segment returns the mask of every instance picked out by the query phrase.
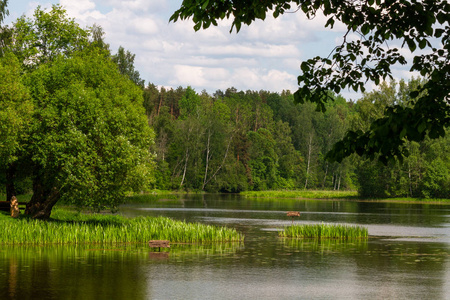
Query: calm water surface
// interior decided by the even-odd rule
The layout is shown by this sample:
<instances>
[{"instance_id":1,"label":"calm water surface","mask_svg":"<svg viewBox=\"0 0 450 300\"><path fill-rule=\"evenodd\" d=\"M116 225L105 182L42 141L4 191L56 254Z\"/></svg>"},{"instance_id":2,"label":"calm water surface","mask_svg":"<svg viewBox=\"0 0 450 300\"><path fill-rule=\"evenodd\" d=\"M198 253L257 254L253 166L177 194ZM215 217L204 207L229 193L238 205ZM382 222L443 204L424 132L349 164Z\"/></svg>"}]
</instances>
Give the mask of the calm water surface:
<instances>
[{"instance_id":1,"label":"calm water surface","mask_svg":"<svg viewBox=\"0 0 450 300\"><path fill-rule=\"evenodd\" d=\"M0 251L0 299L450 299L450 205L400 204L344 201L262 200L241 198L234 195L203 195L199 196L181 196L176 199L152 200L146 203L127 204L119 212L126 216L166 216L181 220L233 227L244 233L247 239L242 243L203 245L173 245L168 251L154 252L145 245L118 245L111 247L99 245L42 247L30 246L3 247ZM277 238L277 231L293 222L284 213L291 210L301 211L301 217L293 221L297 223L336 223L368 226L370 240L351 243L328 241L319 242Z\"/></svg>"}]
</instances>

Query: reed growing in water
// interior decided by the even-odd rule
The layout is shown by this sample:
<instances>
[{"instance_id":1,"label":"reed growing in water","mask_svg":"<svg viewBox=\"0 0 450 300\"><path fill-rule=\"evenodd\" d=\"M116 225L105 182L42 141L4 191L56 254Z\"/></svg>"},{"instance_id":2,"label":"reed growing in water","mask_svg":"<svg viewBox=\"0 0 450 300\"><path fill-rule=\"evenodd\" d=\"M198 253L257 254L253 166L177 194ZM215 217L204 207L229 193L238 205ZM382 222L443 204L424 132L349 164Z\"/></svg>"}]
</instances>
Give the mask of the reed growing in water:
<instances>
[{"instance_id":1,"label":"reed growing in water","mask_svg":"<svg viewBox=\"0 0 450 300\"><path fill-rule=\"evenodd\" d=\"M59 209L55 209L49 221L34 220L26 218L14 219L0 213L0 220L2 224L2 230L0 230L0 244L68 244L91 243L146 243L150 240L169 240L170 242L189 243L221 242L242 241L244 236L234 229L179 221L163 217L145 217L127 218L117 215L85 214Z\"/></svg>"},{"instance_id":2,"label":"reed growing in water","mask_svg":"<svg viewBox=\"0 0 450 300\"><path fill-rule=\"evenodd\" d=\"M283 237L298 238L314 238L337 239L343 240L360 239L368 239L368 229L364 227L360 226L352 226L337 224L323 224L303 224L297 225L297 224L290 226L284 228L284 230L279 232L279 236Z\"/></svg>"}]
</instances>

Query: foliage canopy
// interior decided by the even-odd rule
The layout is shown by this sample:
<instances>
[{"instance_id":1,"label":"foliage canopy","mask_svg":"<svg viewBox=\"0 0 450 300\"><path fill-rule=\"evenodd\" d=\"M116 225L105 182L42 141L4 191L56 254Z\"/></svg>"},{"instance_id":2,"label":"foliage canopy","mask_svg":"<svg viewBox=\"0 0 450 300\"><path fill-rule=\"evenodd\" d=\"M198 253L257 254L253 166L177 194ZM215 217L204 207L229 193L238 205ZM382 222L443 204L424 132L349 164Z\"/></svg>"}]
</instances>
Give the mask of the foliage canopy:
<instances>
[{"instance_id":1,"label":"foliage canopy","mask_svg":"<svg viewBox=\"0 0 450 300\"><path fill-rule=\"evenodd\" d=\"M107 208L113 209L122 202L127 192L148 187L153 179L153 156L150 151L154 136L153 130L149 127L143 106L143 90L123 74L105 47L99 47L98 39L92 38L90 29L81 29L60 6L54 6L49 12L37 8L33 18L20 17L12 28L12 42L5 45L0 63L1 84L0 101L3 105L0 111L1 129L0 136L7 138L0 140L0 169L7 172L12 180L21 172L31 177L33 182L33 195L25 212L35 218L48 218L55 203L62 199L81 207L89 207L96 210Z\"/></svg>"},{"instance_id":2,"label":"foliage canopy","mask_svg":"<svg viewBox=\"0 0 450 300\"><path fill-rule=\"evenodd\" d=\"M259 1L245 0L241 1L223 0L183 0L181 7L171 16L170 21L192 18L195 30L204 29L216 24L219 19L232 18L231 30L238 32L243 24L249 25L257 19L264 20L269 12L276 18L287 12L302 12L309 20L322 13L327 19L325 27L332 28L337 21L343 23L347 29L341 45L334 48L328 57L315 57L301 63L302 74L298 76L299 89L293 94L297 103L308 101L316 102L318 110L324 111L326 102L332 100L328 94L330 90L337 93L346 88L364 92L365 84L369 81L379 84L381 80L392 79L392 66L396 64L407 64L404 46L411 53L421 49L413 55L410 71L417 71L429 81L413 93L411 99L420 95L409 108L394 106L388 109L385 117L375 121L368 131L350 131L328 154L328 158L333 161L340 161L354 152L373 158L377 155L382 162L409 155L405 146L405 140L418 141L423 140L426 135L435 138L443 136L450 120L450 62L449 58L450 46L450 4L444 0L383 0L351 1L329 0L265 0ZM390 42L400 42L401 47L389 47ZM349 33L356 35L356 39L349 39Z\"/></svg>"}]
</instances>

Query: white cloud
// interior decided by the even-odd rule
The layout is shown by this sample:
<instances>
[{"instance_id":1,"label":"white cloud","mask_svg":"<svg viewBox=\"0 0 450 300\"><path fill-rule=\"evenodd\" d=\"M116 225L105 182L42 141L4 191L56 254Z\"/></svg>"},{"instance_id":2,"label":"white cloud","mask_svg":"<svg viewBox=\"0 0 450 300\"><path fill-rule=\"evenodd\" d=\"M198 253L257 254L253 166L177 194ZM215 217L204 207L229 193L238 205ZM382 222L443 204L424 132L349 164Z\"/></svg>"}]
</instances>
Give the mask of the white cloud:
<instances>
[{"instance_id":1,"label":"white cloud","mask_svg":"<svg viewBox=\"0 0 450 300\"><path fill-rule=\"evenodd\" d=\"M71 12L71 14L78 18L82 16L82 14L86 13L90 13L90 11L95 9L95 5L96 6L94 2L90 0L79 0L75 1L67 0L62 0L60 1L61 5L65 7L67 11Z\"/></svg>"},{"instance_id":2,"label":"white cloud","mask_svg":"<svg viewBox=\"0 0 450 300\"><path fill-rule=\"evenodd\" d=\"M250 26L243 25L239 33L230 33L231 20L222 20L217 27L213 26L206 30L194 31L192 20L179 21L175 23L168 23L170 16L180 5L182 1L156 0L44 0L28 2L27 8L31 12L39 4L47 8L51 6L48 2L62 4L67 9L69 16L74 18L82 27L91 26L95 23L101 26L105 32L106 42L110 44L112 52L116 52L120 45L136 55L135 66L144 80L158 85L175 87L189 85L198 91L205 89L211 93L218 89L226 89L233 86L239 89L281 91L285 89L295 90L297 86L297 78L301 61L317 55L327 56L336 44L340 44L346 29L342 24L336 24L333 30L323 28L328 18L318 14L313 20L308 20L301 12L285 14L276 19L269 15L265 21L256 21ZM410 75L400 68L395 77Z\"/></svg>"}]
</instances>

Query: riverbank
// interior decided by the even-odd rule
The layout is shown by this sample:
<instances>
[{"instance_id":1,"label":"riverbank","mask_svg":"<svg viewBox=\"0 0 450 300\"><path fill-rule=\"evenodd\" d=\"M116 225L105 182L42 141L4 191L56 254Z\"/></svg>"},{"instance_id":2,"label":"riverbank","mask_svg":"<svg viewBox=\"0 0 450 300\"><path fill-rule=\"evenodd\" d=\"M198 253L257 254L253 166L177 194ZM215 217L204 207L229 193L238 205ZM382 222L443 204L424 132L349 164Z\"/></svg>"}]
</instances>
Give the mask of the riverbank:
<instances>
[{"instance_id":1,"label":"riverbank","mask_svg":"<svg viewBox=\"0 0 450 300\"><path fill-rule=\"evenodd\" d=\"M357 199L358 195L357 191L337 191L315 190L308 190L278 191L250 191L240 192L241 195L246 197L267 198L283 198L290 199L294 198L299 199Z\"/></svg>"},{"instance_id":2,"label":"riverbank","mask_svg":"<svg viewBox=\"0 0 450 300\"><path fill-rule=\"evenodd\" d=\"M418 203L441 204L450 204L450 199L420 198L403 197L393 198L366 198L360 197L356 191L334 191L312 190L298 190L296 191L249 191L241 192L241 195L248 198L270 198L299 199L330 200L334 199L343 200L351 200L375 202L411 203Z\"/></svg>"},{"instance_id":3,"label":"riverbank","mask_svg":"<svg viewBox=\"0 0 450 300\"><path fill-rule=\"evenodd\" d=\"M146 243L150 240L168 240L173 243L201 243L242 241L245 237L234 229L222 227L177 221L163 217L146 217L126 218L119 215L84 213L77 212L64 208L55 208L49 221L34 220L22 215L17 219L13 219L6 213L0 213L0 220L2 227L0 234L0 244L70 244L93 243Z\"/></svg>"}]
</instances>

